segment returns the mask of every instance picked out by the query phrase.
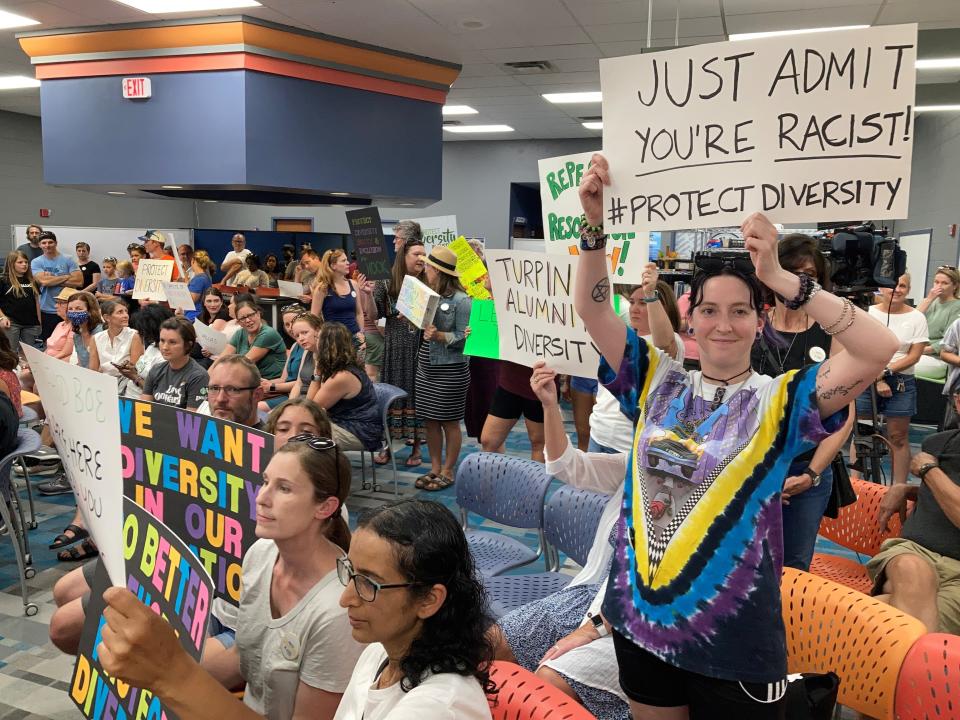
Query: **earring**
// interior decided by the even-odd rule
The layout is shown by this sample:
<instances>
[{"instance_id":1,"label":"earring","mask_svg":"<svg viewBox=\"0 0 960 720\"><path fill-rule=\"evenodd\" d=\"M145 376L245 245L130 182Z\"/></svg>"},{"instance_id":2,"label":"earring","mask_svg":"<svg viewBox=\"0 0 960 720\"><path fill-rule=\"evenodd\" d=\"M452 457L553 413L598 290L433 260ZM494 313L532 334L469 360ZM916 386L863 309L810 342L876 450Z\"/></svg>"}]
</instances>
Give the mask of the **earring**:
<instances>
[{"instance_id":1,"label":"earring","mask_svg":"<svg viewBox=\"0 0 960 720\"><path fill-rule=\"evenodd\" d=\"M761 337L762 331L758 330L756 334L756 338L758 341Z\"/></svg>"},{"instance_id":2,"label":"earring","mask_svg":"<svg viewBox=\"0 0 960 720\"><path fill-rule=\"evenodd\" d=\"M692 326L687 328L687 334L692 337L694 334L694 329Z\"/></svg>"}]
</instances>

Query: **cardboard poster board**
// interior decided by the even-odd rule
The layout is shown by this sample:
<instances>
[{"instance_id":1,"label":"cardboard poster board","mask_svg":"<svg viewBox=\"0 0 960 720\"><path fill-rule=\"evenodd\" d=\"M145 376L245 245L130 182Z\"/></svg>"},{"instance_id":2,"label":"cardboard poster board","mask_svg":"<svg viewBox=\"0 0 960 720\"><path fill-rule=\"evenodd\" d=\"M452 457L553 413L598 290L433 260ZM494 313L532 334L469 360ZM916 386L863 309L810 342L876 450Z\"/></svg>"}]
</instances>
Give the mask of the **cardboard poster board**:
<instances>
[{"instance_id":1,"label":"cardboard poster board","mask_svg":"<svg viewBox=\"0 0 960 720\"><path fill-rule=\"evenodd\" d=\"M306 292L302 283L300 283L282 280L278 280L279 296L298 299Z\"/></svg>"},{"instance_id":2,"label":"cardboard poster board","mask_svg":"<svg viewBox=\"0 0 960 720\"><path fill-rule=\"evenodd\" d=\"M165 296L167 301L172 309L181 309L185 311L192 311L196 310L196 305L188 288L187 284L179 282L163 282L161 285L162 291Z\"/></svg>"},{"instance_id":3,"label":"cardboard poster board","mask_svg":"<svg viewBox=\"0 0 960 720\"><path fill-rule=\"evenodd\" d=\"M174 264L172 260L143 259L139 263L132 297L137 300L144 299L149 299L160 302L167 301L163 289L162 284L171 280Z\"/></svg>"},{"instance_id":4,"label":"cardboard poster board","mask_svg":"<svg viewBox=\"0 0 960 720\"><path fill-rule=\"evenodd\" d=\"M469 296L475 299L490 299L491 295L484 285L484 281L488 276L487 269L479 255L475 252L469 243L464 237L460 236L450 244L450 248L457 256L456 268L460 276L460 281Z\"/></svg>"},{"instance_id":5,"label":"cardboard poster board","mask_svg":"<svg viewBox=\"0 0 960 720\"><path fill-rule=\"evenodd\" d=\"M214 355L218 355L223 352L229 342L229 338L225 334L210 327L198 319L194 323L194 328L197 334L197 338L202 348Z\"/></svg>"},{"instance_id":6,"label":"cardboard poster board","mask_svg":"<svg viewBox=\"0 0 960 720\"><path fill-rule=\"evenodd\" d=\"M885 26L691 46L667 51L600 60L604 126L603 147L610 166L611 184L604 193L604 226L609 233L738 225L752 212L761 211L776 223L907 217L914 125L917 25Z\"/></svg>"},{"instance_id":7,"label":"cardboard poster board","mask_svg":"<svg viewBox=\"0 0 960 720\"><path fill-rule=\"evenodd\" d=\"M406 275L398 296L396 307L399 313L405 317L414 325L422 330L431 324L440 301L440 296L426 285L411 275Z\"/></svg>"},{"instance_id":8,"label":"cardboard poster board","mask_svg":"<svg viewBox=\"0 0 960 720\"><path fill-rule=\"evenodd\" d=\"M374 207L370 207L347 211L346 215L356 254L359 271L365 275L370 280L390 279L391 275L391 258L386 242L378 209Z\"/></svg>"},{"instance_id":9,"label":"cardboard poster board","mask_svg":"<svg viewBox=\"0 0 960 720\"><path fill-rule=\"evenodd\" d=\"M464 350L465 355L495 359L500 359L499 334L495 305L493 300L476 300L472 301L469 325L471 332L465 343Z\"/></svg>"}]
</instances>

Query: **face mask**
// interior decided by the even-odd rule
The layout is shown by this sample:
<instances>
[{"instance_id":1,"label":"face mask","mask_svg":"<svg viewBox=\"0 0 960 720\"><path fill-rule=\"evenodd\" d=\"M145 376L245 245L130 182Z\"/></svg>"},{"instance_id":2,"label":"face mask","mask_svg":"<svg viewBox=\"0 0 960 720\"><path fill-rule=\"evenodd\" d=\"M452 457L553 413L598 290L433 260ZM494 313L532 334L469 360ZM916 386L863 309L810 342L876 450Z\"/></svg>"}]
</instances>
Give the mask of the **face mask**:
<instances>
[{"instance_id":1,"label":"face mask","mask_svg":"<svg viewBox=\"0 0 960 720\"><path fill-rule=\"evenodd\" d=\"M86 323L89 319L89 313L86 311L69 311L67 314L68 319L75 328Z\"/></svg>"}]
</instances>

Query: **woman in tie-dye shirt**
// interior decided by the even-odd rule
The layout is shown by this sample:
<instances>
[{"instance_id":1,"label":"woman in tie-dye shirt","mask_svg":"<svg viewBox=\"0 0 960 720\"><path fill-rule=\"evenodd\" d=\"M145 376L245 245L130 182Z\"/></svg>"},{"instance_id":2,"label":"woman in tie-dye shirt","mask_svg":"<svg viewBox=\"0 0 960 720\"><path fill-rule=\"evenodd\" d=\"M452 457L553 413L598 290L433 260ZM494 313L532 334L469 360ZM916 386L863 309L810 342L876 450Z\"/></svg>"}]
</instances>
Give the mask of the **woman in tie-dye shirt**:
<instances>
[{"instance_id":1,"label":"woman in tie-dye shirt","mask_svg":"<svg viewBox=\"0 0 960 720\"><path fill-rule=\"evenodd\" d=\"M786 656L779 587L782 564L781 490L791 459L839 428L847 405L878 376L898 345L895 336L861 310L782 268L777 257L777 231L763 215L753 214L741 226L749 256L703 260L692 282L689 323L699 347L702 372L689 372L624 326L613 311L603 247L603 186L609 183L609 167L602 155L595 155L579 189L585 218L576 288L576 309L603 356L598 379L619 399L622 411L635 425L633 449L626 473L622 511L603 611L604 621L613 631L622 685L635 719L721 718L782 718ZM761 283L804 310L846 349L820 364L772 378L757 375L750 367L750 348L764 324ZM651 317L664 311L655 296L647 306Z\"/></svg>"}]
</instances>

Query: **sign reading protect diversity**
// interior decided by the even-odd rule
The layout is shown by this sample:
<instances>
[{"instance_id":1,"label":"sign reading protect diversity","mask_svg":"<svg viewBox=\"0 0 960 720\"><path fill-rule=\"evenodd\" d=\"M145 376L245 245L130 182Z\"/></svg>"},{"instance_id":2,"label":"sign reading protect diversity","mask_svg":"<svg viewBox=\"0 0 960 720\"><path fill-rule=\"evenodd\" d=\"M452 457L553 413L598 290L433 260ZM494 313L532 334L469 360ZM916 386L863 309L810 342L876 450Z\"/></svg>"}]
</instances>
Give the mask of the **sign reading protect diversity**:
<instances>
[{"instance_id":1,"label":"sign reading protect diversity","mask_svg":"<svg viewBox=\"0 0 960 720\"><path fill-rule=\"evenodd\" d=\"M610 233L739 225L747 214L761 210L774 222L830 221L864 217L879 219L907 217L912 153L917 25L900 25L702 45L600 61L604 125L604 153L609 161L611 185L604 190L604 227Z\"/></svg>"}]
</instances>

